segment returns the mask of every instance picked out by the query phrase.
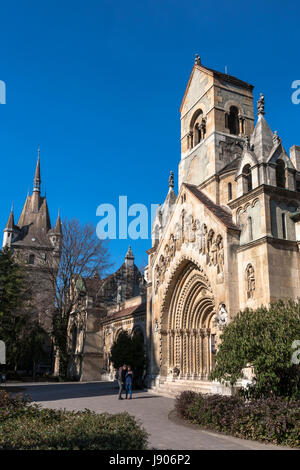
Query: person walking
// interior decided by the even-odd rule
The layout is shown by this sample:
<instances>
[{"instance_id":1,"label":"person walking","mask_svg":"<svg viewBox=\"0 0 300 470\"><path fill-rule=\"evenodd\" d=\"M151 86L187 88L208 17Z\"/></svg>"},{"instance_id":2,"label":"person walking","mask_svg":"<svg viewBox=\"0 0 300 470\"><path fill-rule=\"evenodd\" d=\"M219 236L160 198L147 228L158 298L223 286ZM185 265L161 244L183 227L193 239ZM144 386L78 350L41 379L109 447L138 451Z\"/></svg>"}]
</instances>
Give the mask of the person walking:
<instances>
[{"instance_id":1,"label":"person walking","mask_svg":"<svg viewBox=\"0 0 300 470\"><path fill-rule=\"evenodd\" d=\"M133 376L133 372L130 365L129 367L128 365L127 372L125 377L126 395L126 400L128 397L128 393L129 395L129 399L132 399L132 394Z\"/></svg>"},{"instance_id":2,"label":"person walking","mask_svg":"<svg viewBox=\"0 0 300 470\"><path fill-rule=\"evenodd\" d=\"M123 400L122 395L123 388L125 388L125 382L127 370L127 366L124 364L123 366L119 367L118 372L118 378L119 392L118 396L119 400Z\"/></svg>"}]
</instances>

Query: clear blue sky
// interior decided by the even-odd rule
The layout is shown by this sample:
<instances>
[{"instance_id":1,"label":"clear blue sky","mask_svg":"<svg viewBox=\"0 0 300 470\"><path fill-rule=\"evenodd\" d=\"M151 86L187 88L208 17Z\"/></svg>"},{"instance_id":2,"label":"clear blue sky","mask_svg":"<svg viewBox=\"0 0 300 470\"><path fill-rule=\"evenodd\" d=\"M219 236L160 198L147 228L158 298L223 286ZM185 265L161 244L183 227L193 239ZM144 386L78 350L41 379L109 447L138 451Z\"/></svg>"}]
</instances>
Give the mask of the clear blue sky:
<instances>
[{"instance_id":1,"label":"clear blue sky","mask_svg":"<svg viewBox=\"0 0 300 470\"><path fill-rule=\"evenodd\" d=\"M199 53L204 65L223 71L227 64L229 73L255 85L255 102L260 91L265 92L266 118L273 130L278 130L286 149L299 142L300 107L291 103L291 82L300 78L299 21L299 1L222 1L206 2L198 0L113 0L58 0L32 1L9 1L0 1L1 26L0 31L0 79L7 83L7 105L0 105L0 139L1 173L0 225L4 228L12 200L18 217L26 196L27 188L31 189L38 148L40 144L43 187L46 191L53 223L59 207L63 217L77 217L83 222L97 223L96 208L100 203L117 203L119 195L127 195L129 204L138 203L150 204L162 202L167 192L169 170L174 169L176 180L180 151L179 107L193 63L195 53ZM110 242L111 257L117 268L127 250L128 240ZM132 243L137 265L146 262L145 250L150 247L151 241L139 240Z\"/></svg>"}]
</instances>

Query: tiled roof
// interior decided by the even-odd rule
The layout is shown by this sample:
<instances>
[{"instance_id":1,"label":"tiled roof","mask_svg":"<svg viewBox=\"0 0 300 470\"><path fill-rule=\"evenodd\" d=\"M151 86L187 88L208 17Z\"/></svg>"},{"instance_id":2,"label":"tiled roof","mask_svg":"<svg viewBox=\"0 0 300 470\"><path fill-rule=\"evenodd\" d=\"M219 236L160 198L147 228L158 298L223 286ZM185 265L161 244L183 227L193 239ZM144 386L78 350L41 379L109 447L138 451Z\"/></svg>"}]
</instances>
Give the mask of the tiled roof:
<instances>
[{"instance_id":1,"label":"tiled roof","mask_svg":"<svg viewBox=\"0 0 300 470\"><path fill-rule=\"evenodd\" d=\"M239 228L233 223L231 214L230 214L220 206L216 204L194 185L184 184L195 197L205 205L226 227L230 229L239 231Z\"/></svg>"},{"instance_id":2,"label":"tiled roof","mask_svg":"<svg viewBox=\"0 0 300 470\"><path fill-rule=\"evenodd\" d=\"M111 321L116 319L125 317L133 315L133 314L144 313L146 312L146 303L141 303L141 304L126 308L123 309L119 311L117 311L111 314L108 314L104 320L105 321Z\"/></svg>"}]
</instances>

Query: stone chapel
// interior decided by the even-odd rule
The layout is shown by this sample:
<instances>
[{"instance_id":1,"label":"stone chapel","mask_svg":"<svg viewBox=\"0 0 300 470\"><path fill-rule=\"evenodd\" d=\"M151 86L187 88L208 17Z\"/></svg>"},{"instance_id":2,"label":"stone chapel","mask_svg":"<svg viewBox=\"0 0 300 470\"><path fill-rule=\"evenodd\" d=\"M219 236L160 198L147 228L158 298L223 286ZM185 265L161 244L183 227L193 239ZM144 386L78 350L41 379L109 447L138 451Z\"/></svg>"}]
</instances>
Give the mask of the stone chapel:
<instances>
[{"instance_id":1,"label":"stone chapel","mask_svg":"<svg viewBox=\"0 0 300 470\"><path fill-rule=\"evenodd\" d=\"M254 114L253 97L253 86L239 79L204 66L197 54L180 109L181 119L181 159L179 163L178 195L174 191L174 178L172 172L169 181L169 190L164 203L157 212L152 231L152 247L149 251L146 325L150 366L148 382L159 391L167 393L185 388L205 392L227 392L220 385L210 382L209 378L222 329L242 308L255 308L281 298L297 298L300 294L300 210L300 147L294 146L287 153L278 133L272 131L266 120L264 97L262 93L257 103L257 119Z\"/></svg>"}]
</instances>

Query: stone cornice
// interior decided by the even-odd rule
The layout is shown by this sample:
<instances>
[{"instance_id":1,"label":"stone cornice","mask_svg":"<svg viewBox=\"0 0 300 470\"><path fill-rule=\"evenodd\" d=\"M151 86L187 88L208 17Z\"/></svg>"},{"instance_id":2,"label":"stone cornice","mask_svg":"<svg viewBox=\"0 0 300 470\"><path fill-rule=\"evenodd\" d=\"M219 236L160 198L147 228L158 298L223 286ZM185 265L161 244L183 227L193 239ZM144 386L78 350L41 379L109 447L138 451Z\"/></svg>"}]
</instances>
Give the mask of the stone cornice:
<instances>
[{"instance_id":1,"label":"stone cornice","mask_svg":"<svg viewBox=\"0 0 300 470\"><path fill-rule=\"evenodd\" d=\"M263 184L234 200L227 203L230 208L234 209L263 193L269 195L274 195L282 197L288 199L295 199L300 201L300 193L295 191L287 190L289 189L280 188L273 186Z\"/></svg>"},{"instance_id":2,"label":"stone cornice","mask_svg":"<svg viewBox=\"0 0 300 470\"><path fill-rule=\"evenodd\" d=\"M295 241L288 240L270 237L271 236L265 236L255 240L254 240L243 245L237 248L237 253L242 252L248 249L265 243L268 244L287 250L292 251L298 251L298 243Z\"/></svg>"}]
</instances>

